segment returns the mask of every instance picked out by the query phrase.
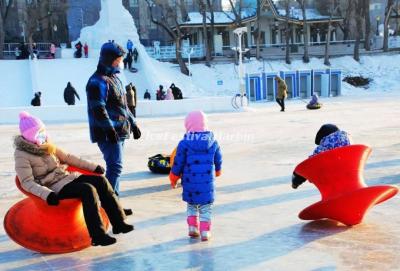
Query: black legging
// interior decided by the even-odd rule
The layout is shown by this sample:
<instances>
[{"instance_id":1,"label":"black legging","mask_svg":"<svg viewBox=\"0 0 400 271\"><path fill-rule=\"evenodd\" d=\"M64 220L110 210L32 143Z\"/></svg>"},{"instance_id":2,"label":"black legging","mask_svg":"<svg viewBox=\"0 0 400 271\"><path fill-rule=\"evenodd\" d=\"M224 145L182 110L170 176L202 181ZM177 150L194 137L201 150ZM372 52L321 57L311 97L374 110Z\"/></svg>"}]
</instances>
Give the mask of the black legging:
<instances>
[{"instance_id":1,"label":"black legging","mask_svg":"<svg viewBox=\"0 0 400 271\"><path fill-rule=\"evenodd\" d=\"M81 176L64 186L58 194L60 199L80 198L82 202L85 221L91 238L95 238L105 234L105 228L99 212L99 200L100 198L101 205L104 209L113 227L120 225L124 222L125 216L122 208L117 197L107 179L103 176L80 175Z\"/></svg>"},{"instance_id":2,"label":"black legging","mask_svg":"<svg viewBox=\"0 0 400 271\"><path fill-rule=\"evenodd\" d=\"M280 105L281 109L281 111L284 111L285 109L285 105L284 98L276 98L276 102Z\"/></svg>"}]
</instances>

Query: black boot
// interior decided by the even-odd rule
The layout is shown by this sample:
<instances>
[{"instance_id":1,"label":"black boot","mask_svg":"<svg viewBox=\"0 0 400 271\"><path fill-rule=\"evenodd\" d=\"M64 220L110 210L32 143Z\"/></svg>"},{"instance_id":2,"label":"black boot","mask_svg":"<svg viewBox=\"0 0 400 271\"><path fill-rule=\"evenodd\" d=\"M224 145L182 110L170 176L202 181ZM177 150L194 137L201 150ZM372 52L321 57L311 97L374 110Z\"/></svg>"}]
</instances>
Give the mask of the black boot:
<instances>
[{"instance_id":1,"label":"black boot","mask_svg":"<svg viewBox=\"0 0 400 271\"><path fill-rule=\"evenodd\" d=\"M114 233L112 234L127 233L131 231L134 230L134 226L132 225L127 224L123 222L122 224L115 226L113 226L112 232Z\"/></svg>"},{"instance_id":2,"label":"black boot","mask_svg":"<svg viewBox=\"0 0 400 271\"><path fill-rule=\"evenodd\" d=\"M132 215L133 213L132 209L123 209L125 215L128 216Z\"/></svg>"},{"instance_id":3,"label":"black boot","mask_svg":"<svg viewBox=\"0 0 400 271\"><path fill-rule=\"evenodd\" d=\"M105 234L98 237L92 238L92 246L106 246L111 245L117 242L115 238L108 235L109 234Z\"/></svg>"}]
</instances>

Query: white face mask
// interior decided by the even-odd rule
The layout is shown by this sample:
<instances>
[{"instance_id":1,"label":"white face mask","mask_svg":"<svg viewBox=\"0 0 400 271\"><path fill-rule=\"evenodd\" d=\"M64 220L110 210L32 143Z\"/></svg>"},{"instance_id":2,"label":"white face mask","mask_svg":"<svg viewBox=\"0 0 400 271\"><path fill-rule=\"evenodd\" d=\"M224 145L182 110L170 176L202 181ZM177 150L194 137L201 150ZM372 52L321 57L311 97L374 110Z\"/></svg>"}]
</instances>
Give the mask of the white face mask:
<instances>
[{"instance_id":1,"label":"white face mask","mask_svg":"<svg viewBox=\"0 0 400 271\"><path fill-rule=\"evenodd\" d=\"M121 71L124 70L124 65L123 61L120 61L118 67Z\"/></svg>"},{"instance_id":2,"label":"white face mask","mask_svg":"<svg viewBox=\"0 0 400 271\"><path fill-rule=\"evenodd\" d=\"M41 131L36 137L36 140L37 144L41 145L45 143L46 143L47 139L47 135L45 131Z\"/></svg>"}]
</instances>

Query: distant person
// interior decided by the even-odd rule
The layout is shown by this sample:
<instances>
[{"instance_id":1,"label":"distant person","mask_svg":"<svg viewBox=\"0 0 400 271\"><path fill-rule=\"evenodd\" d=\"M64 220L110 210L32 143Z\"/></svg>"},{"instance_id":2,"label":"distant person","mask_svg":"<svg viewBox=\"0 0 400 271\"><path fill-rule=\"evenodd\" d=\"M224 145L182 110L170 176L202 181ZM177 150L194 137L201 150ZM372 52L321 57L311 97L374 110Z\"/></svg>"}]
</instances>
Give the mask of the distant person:
<instances>
[{"instance_id":1,"label":"distant person","mask_svg":"<svg viewBox=\"0 0 400 271\"><path fill-rule=\"evenodd\" d=\"M21 52L19 48L17 47L16 46L14 50L16 50L14 52L16 59L20 59Z\"/></svg>"},{"instance_id":2,"label":"distant person","mask_svg":"<svg viewBox=\"0 0 400 271\"><path fill-rule=\"evenodd\" d=\"M129 39L128 39L127 43L127 47L128 53L131 53L132 55L133 51L133 46L134 46L132 41Z\"/></svg>"},{"instance_id":3,"label":"distant person","mask_svg":"<svg viewBox=\"0 0 400 271\"><path fill-rule=\"evenodd\" d=\"M315 109L319 109L323 106L322 105L319 101L318 95L317 94L313 94L311 99L309 103L308 103L306 107L311 110Z\"/></svg>"},{"instance_id":4,"label":"distant person","mask_svg":"<svg viewBox=\"0 0 400 271\"><path fill-rule=\"evenodd\" d=\"M163 87L164 86L160 85L158 90L156 92L156 99L159 100L164 100L165 98L165 91L163 91Z\"/></svg>"},{"instance_id":5,"label":"distant person","mask_svg":"<svg viewBox=\"0 0 400 271\"><path fill-rule=\"evenodd\" d=\"M132 68L132 63L133 61L132 54L128 52L127 56L125 57L123 61L124 65L125 70L127 67L130 71Z\"/></svg>"},{"instance_id":6,"label":"distant person","mask_svg":"<svg viewBox=\"0 0 400 271\"><path fill-rule=\"evenodd\" d=\"M172 83L170 87L171 89L175 100L183 99L182 91L177 87L176 87L174 83Z\"/></svg>"},{"instance_id":7,"label":"distant person","mask_svg":"<svg viewBox=\"0 0 400 271\"><path fill-rule=\"evenodd\" d=\"M138 52L136 48L134 48L133 53L133 55L135 63L137 63L138 56Z\"/></svg>"},{"instance_id":8,"label":"distant person","mask_svg":"<svg viewBox=\"0 0 400 271\"><path fill-rule=\"evenodd\" d=\"M81 42L79 40L77 44L75 44L75 47L76 51L74 53L74 57L77 58L81 58L82 56L82 47L83 47Z\"/></svg>"},{"instance_id":9,"label":"distant person","mask_svg":"<svg viewBox=\"0 0 400 271\"><path fill-rule=\"evenodd\" d=\"M29 55L29 51L26 45L22 42L21 43L19 47L20 52L21 51L20 57L17 59L28 59L30 54Z\"/></svg>"},{"instance_id":10,"label":"distant person","mask_svg":"<svg viewBox=\"0 0 400 271\"><path fill-rule=\"evenodd\" d=\"M41 92L36 92L35 94L34 92L34 97L31 101L31 105L34 106L41 106Z\"/></svg>"},{"instance_id":11,"label":"distant person","mask_svg":"<svg viewBox=\"0 0 400 271\"><path fill-rule=\"evenodd\" d=\"M287 97L287 86L284 80L278 76L275 77L275 78L277 82L278 90L276 101L280 106L281 108L281 112L284 112L285 110L285 100Z\"/></svg>"},{"instance_id":12,"label":"distant person","mask_svg":"<svg viewBox=\"0 0 400 271\"><path fill-rule=\"evenodd\" d=\"M131 112L136 119L136 110L137 98L137 94L135 86L131 83L125 87L126 89L126 95L128 107Z\"/></svg>"},{"instance_id":13,"label":"distant person","mask_svg":"<svg viewBox=\"0 0 400 271\"><path fill-rule=\"evenodd\" d=\"M86 42L85 42L84 46L83 46L85 58L88 58L88 52L89 48Z\"/></svg>"},{"instance_id":14,"label":"distant person","mask_svg":"<svg viewBox=\"0 0 400 271\"><path fill-rule=\"evenodd\" d=\"M174 97L171 89L170 87L167 91L167 93L165 97L165 100L174 100Z\"/></svg>"},{"instance_id":15,"label":"distant person","mask_svg":"<svg viewBox=\"0 0 400 271\"><path fill-rule=\"evenodd\" d=\"M53 59L55 58L56 48L55 44L53 43L51 43L50 48L50 54Z\"/></svg>"},{"instance_id":16,"label":"distant person","mask_svg":"<svg viewBox=\"0 0 400 271\"><path fill-rule=\"evenodd\" d=\"M37 44L36 43L32 43L32 59L36 59L34 58L38 59L39 57L39 52L37 46Z\"/></svg>"},{"instance_id":17,"label":"distant person","mask_svg":"<svg viewBox=\"0 0 400 271\"><path fill-rule=\"evenodd\" d=\"M144 94L144 99L151 100L151 95L149 91L148 90L147 88Z\"/></svg>"},{"instance_id":18,"label":"distant person","mask_svg":"<svg viewBox=\"0 0 400 271\"><path fill-rule=\"evenodd\" d=\"M69 105L75 105L75 95L80 101L80 98L78 94L75 89L69 81L67 85L67 86L64 91L64 101Z\"/></svg>"}]
</instances>

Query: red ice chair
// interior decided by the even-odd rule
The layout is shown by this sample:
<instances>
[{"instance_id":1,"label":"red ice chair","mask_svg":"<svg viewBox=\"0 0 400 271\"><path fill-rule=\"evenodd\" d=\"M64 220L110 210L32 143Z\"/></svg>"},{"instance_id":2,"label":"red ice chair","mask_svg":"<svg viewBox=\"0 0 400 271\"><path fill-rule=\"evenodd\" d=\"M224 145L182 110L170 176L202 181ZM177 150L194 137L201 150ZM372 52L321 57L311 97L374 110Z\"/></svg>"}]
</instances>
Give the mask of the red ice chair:
<instances>
[{"instance_id":1,"label":"red ice chair","mask_svg":"<svg viewBox=\"0 0 400 271\"><path fill-rule=\"evenodd\" d=\"M316 220L326 218L336 220L349 226L361 223L366 212L372 207L392 197L398 193L398 188L394 186L384 185L369 187L365 184L363 177L363 172L365 163L371 151L369 147L362 145L352 145L338 148L318 154L302 162L295 168L295 172L304 177L316 185L320 192L322 197L320 201L308 207L299 213L299 218L305 220Z\"/></svg>"},{"instance_id":2,"label":"red ice chair","mask_svg":"<svg viewBox=\"0 0 400 271\"><path fill-rule=\"evenodd\" d=\"M49 253L53 254L60 253L66 253L81 250L91 246L91 239L87 230L83 214L82 205L81 201L77 199L65 199L60 201L59 205L55 206L50 206L42 199L24 190L21 186L18 177L16 177L16 184L19 190L29 197L22 200L12 206L5 216L4 221L4 227L6 232L11 239L20 245L28 249L42 253ZM107 230L109 226L109 221L105 211L101 208L101 215ZM86 174L94 174L92 173L69 166L68 171L79 171Z\"/></svg>"}]
</instances>

